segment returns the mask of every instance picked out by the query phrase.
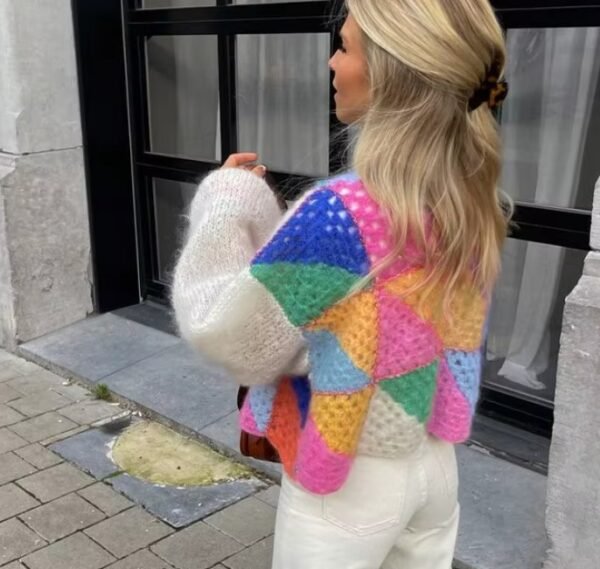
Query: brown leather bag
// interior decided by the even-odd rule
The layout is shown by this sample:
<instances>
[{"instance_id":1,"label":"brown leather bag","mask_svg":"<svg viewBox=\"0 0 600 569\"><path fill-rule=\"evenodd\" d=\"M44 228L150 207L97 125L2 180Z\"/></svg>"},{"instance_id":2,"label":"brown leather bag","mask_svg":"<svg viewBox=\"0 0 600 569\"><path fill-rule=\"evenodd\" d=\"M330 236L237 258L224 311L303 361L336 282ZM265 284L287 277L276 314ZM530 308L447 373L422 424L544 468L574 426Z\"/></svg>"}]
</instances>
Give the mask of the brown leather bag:
<instances>
[{"instance_id":1,"label":"brown leather bag","mask_svg":"<svg viewBox=\"0 0 600 569\"><path fill-rule=\"evenodd\" d=\"M280 459L276 450L265 437L260 437L241 431L240 436L240 450L243 455L260 460L279 463ZM248 391L248 387L240 387L238 391L237 401L238 409L241 409Z\"/></svg>"}]
</instances>

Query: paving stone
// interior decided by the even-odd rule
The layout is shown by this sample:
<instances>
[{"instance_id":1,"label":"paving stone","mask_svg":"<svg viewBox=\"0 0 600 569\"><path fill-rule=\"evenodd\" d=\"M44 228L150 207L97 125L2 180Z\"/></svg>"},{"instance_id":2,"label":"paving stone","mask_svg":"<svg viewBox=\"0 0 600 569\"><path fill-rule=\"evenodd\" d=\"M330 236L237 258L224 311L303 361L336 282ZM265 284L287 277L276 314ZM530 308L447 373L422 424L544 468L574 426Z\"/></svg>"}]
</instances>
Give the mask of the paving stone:
<instances>
[{"instance_id":1,"label":"paving stone","mask_svg":"<svg viewBox=\"0 0 600 569\"><path fill-rule=\"evenodd\" d=\"M248 498L205 519L204 521L247 546L251 545L273 533L275 521L275 509L269 505L254 498Z\"/></svg>"},{"instance_id":2,"label":"paving stone","mask_svg":"<svg viewBox=\"0 0 600 569\"><path fill-rule=\"evenodd\" d=\"M103 380L115 393L132 400L165 417L196 431L201 429L235 410L237 387L219 368L203 363L199 355L181 341L179 344L103 379Z\"/></svg>"},{"instance_id":3,"label":"paving stone","mask_svg":"<svg viewBox=\"0 0 600 569\"><path fill-rule=\"evenodd\" d=\"M238 448L239 446L240 435L239 416L239 411L235 409L235 411L202 429L202 433L211 439L220 443L221 443L230 448Z\"/></svg>"},{"instance_id":4,"label":"paving stone","mask_svg":"<svg viewBox=\"0 0 600 569\"><path fill-rule=\"evenodd\" d=\"M0 524L0 566L13 560L18 559L29 553L46 545L46 543L43 539L28 528L20 521L15 518Z\"/></svg>"},{"instance_id":5,"label":"paving stone","mask_svg":"<svg viewBox=\"0 0 600 569\"><path fill-rule=\"evenodd\" d=\"M113 516L118 513L132 506L134 503L113 490L106 484L100 482L84 489L77 493L90 502L109 516Z\"/></svg>"},{"instance_id":6,"label":"paving stone","mask_svg":"<svg viewBox=\"0 0 600 569\"><path fill-rule=\"evenodd\" d=\"M268 489L264 491L260 492L255 495L256 498L270 505L275 508L277 508L279 499L280 491L280 486L274 485Z\"/></svg>"},{"instance_id":7,"label":"paving stone","mask_svg":"<svg viewBox=\"0 0 600 569\"><path fill-rule=\"evenodd\" d=\"M20 346L21 351L25 354L29 353L42 358L72 372L80 377L95 381L157 353L177 343L178 338L111 314L105 314L100 316L91 317Z\"/></svg>"},{"instance_id":8,"label":"paving stone","mask_svg":"<svg viewBox=\"0 0 600 569\"><path fill-rule=\"evenodd\" d=\"M0 470L0 485L7 483L35 472L37 470L33 466L12 452L0 455L0 461L1 465Z\"/></svg>"},{"instance_id":9,"label":"paving stone","mask_svg":"<svg viewBox=\"0 0 600 569\"><path fill-rule=\"evenodd\" d=\"M13 562L8 564L9 565L3 566L2 565L3 569L26 569L20 562L16 561Z\"/></svg>"},{"instance_id":10,"label":"paving stone","mask_svg":"<svg viewBox=\"0 0 600 569\"><path fill-rule=\"evenodd\" d=\"M29 569L100 569L112 562L114 558L107 552L82 533L77 533L69 537L53 544L27 556L23 560Z\"/></svg>"},{"instance_id":11,"label":"paving stone","mask_svg":"<svg viewBox=\"0 0 600 569\"><path fill-rule=\"evenodd\" d=\"M265 486L262 482L255 478L208 486L186 487L163 486L150 483L139 479L128 474L123 474L110 479L109 483L120 492L140 504L147 510L172 526L178 528L184 527L244 498L254 494L257 489Z\"/></svg>"},{"instance_id":12,"label":"paving stone","mask_svg":"<svg viewBox=\"0 0 600 569\"><path fill-rule=\"evenodd\" d=\"M178 569L209 569L224 559L233 555L244 547L234 540L202 522L199 522L181 531L151 547L152 551Z\"/></svg>"},{"instance_id":13,"label":"paving stone","mask_svg":"<svg viewBox=\"0 0 600 569\"><path fill-rule=\"evenodd\" d=\"M116 405L107 403L103 401L92 400L88 400L71 405L60 410L60 414L77 423L84 425L88 425L102 419L110 417L119 414L123 410Z\"/></svg>"},{"instance_id":14,"label":"paving stone","mask_svg":"<svg viewBox=\"0 0 600 569\"><path fill-rule=\"evenodd\" d=\"M30 442L38 442L54 435L65 432L78 427L77 424L62 416L53 411L27 420L12 426L11 430L17 434Z\"/></svg>"},{"instance_id":15,"label":"paving stone","mask_svg":"<svg viewBox=\"0 0 600 569\"><path fill-rule=\"evenodd\" d=\"M118 558L122 558L137 550L157 541L173 532L168 526L139 508L134 508L121 513L86 530L85 533L91 537Z\"/></svg>"},{"instance_id":16,"label":"paving stone","mask_svg":"<svg viewBox=\"0 0 600 569\"><path fill-rule=\"evenodd\" d=\"M67 406L71 404L71 400L51 390L43 390L9 403L9 406L16 410L24 416L32 417Z\"/></svg>"},{"instance_id":17,"label":"paving stone","mask_svg":"<svg viewBox=\"0 0 600 569\"><path fill-rule=\"evenodd\" d=\"M39 441L42 446L49 446L55 443L77 435L86 431L90 428L84 425L85 426L79 426L73 429L59 433L48 438L43 440Z\"/></svg>"},{"instance_id":18,"label":"paving stone","mask_svg":"<svg viewBox=\"0 0 600 569\"><path fill-rule=\"evenodd\" d=\"M22 394L11 387L5 383L0 383L0 403L5 403L21 397L22 397Z\"/></svg>"},{"instance_id":19,"label":"paving stone","mask_svg":"<svg viewBox=\"0 0 600 569\"><path fill-rule=\"evenodd\" d=\"M35 507L40 503L13 483L10 483L0 487L0 520L5 520Z\"/></svg>"},{"instance_id":20,"label":"paving stone","mask_svg":"<svg viewBox=\"0 0 600 569\"><path fill-rule=\"evenodd\" d=\"M49 448L64 458L78 466L81 469L98 479L102 479L119 471L118 467L108 456L111 447L117 435L113 433L107 433L100 429L91 429L84 432L53 444Z\"/></svg>"},{"instance_id":21,"label":"paving stone","mask_svg":"<svg viewBox=\"0 0 600 569\"><path fill-rule=\"evenodd\" d=\"M90 391L79 385L72 383L66 384L66 386L64 381L63 384L59 386L52 387L52 390L60 394L74 402L77 402L90 399L93 397Z\"/></svg>"},{"instance_id":22,"label":"paving stone","mask_svg":"<svg viewBox=\"0 0 600 569\"><path fill-rule=\"evenodd\" d=\"M2 348L0 348L0 362L4 362L17 361L19 358L15 355L8 351Z\"/></svg>"},{"instance_id":23,"label":"paving stone","mask_svg":"<svg viewBox=\"0 0 600 569\"><path fill-rule=\"evenodd\" d=\"M16 434L7 428L0 428L0 454L25 446L29 443L26 440Z\"/></svg>"},{"instance_id":24,"label":"paving stone","mask_svg":"<svg viewBox=\"0 0 600 569\"><path fill-rule=\"evenodd\" d=\"M107 569L172 569L172 566L166 563L166 562L155 555L148 550L142 550L108 567Z\"/></svg>"},{"instance_id":25,"label":"paving stone","mask_svg":"<svg viewBox=\"0 0 600 569\"><path fill-rule=\"evenodd\" d=\"M482 453L458 444L457 453L461 483L459 487L459 501L461 505L461 517L455 557L464 567L475 567L479 569L538 569L547 549L545 526L546 477L511 463Z\"/></svg>"},{"instance_id":26,"label":"paving stone","mask_svg":"<svg viewBox=\"0 0 600 569\"><path fill-rule=\"evenodd\" d=\"M62 462L62 459L54 453L48 450L38 443L35 443L16 450L15 453L38 469L44 469Z\"/></svg>"},{"instance_id":27,"label":"paving stone","mask_svg":"<svg viewBox=\"0 0 600 569\"><path fill-rule=\"evenodd\" d=\"M0 427L12 425L19 422L25 418L25 417L13 409L6 405L0 403Z\"/></svg>"},{"instance_id":28,"label":"paving stone","mask_svg":"<svg viewBox=\"0 0 600 569\"><path fill-rule=\"evenodd\" d=\"M5 382L22 376L24 374L15 362L10 361L7 363L3 363L0 367L0 381Z\"/></svg>"},{"instance_id":29,"label":"paving stone","mask_svg":"<svg viewBox=\"0 0 600 569\"><path fill-rule=\"evenodd\" d=\"M264 569L271 566L273 551L273 537L269 537L246 549L232 557L222 562L228 569Z\"/></svg>"},{"instance_id":30,"label":"paving stone","mask_svg":"<svg viewBox=\"0 0 600 569\"><path fill-rule=\"evenodd\" d=\"M70 494L21 515L20 519L50 543L80 530L87 528L105 518L104 514L76 494Z\"/></svg>"},{"instance_id":31,"label":"paving stone","mask_svg":"<svg viewBox=\"0 0 600 569\"><path fill-rule=\"evenodd\" d=\"M68 493L76 491L94 482L95 480L67 463L63 463L29 476L18 481L18 484L41 501L48 502Z\"/></svg>"},{"instance_id":32,"label":"paving stone","mask_svg":"<svg viewBox=\"0 0 600 569\"><path fill-rule=\"evenodd\" d=\"M64 379L46 370L40 369L27 375L21 376L7 382L9 386L24 395L31 395L46 389L51 389L52 387L61 385Z\"/></svg>"}]
</instances>

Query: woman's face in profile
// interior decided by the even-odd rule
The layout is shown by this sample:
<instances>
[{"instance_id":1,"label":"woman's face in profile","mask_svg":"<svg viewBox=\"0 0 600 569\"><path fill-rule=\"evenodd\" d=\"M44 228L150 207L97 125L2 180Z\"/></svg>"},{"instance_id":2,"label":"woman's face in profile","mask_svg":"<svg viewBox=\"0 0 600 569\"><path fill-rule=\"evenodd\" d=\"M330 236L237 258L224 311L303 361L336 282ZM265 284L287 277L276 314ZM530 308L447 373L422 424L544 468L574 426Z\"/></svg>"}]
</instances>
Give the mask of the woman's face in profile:
<instances>
[{"instance_id":1,"label":"woman's face in profile","mask_svg":"<svg viewBox=\"0 0 600 569\"><path fill-rule=\"evenodd\" d=\"M364 50L361 31L352 15L348 15L340 33L342 45L330 60L329 65L334 73L333 87L336 91L335 97L336 105L336 115L342 123L351 124L357 121L367 110L370 98L369 89L368 68Z\"/></svg>"}]
</instances>

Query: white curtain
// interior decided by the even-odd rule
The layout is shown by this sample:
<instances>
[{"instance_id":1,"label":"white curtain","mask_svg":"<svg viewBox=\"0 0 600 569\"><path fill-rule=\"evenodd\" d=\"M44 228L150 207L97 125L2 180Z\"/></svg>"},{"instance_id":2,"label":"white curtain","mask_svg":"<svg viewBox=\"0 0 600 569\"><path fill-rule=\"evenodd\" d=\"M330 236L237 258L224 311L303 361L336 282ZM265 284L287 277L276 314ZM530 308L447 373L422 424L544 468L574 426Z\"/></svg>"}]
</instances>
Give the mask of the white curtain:
<instances>
[{"instance_id":1,"label":"white curtain","mask_svg":"<svg viewBox=\"0 0 600 569\"><path fill-rule=\"evenodd\" d=\"M237 59L238 133L240 149L259 152L260 158L273 170L319 177L328 175L329 123L329 99L330 79L328 65L330 46L330 36L326 33L314 34L287 34L239 35L237 41ZM238 0L237 4L273 3L266 0Z\"/></svg>"},{"instance_id":2,"label":"white curtain","mask_svg":"<svg viewBox=\"0 0 600 569\"><path fill-rule=\"evenodd\" d=\"M261 160L271 170L320 177L328 175L330 75L327 63L330 50L330 37L328 33L315 34L283 34L241 35L237 37L236 82L238 129L238 150L258 152ZM147 63L151 150L157 153L201 160L221 160L218 48L217 36L155 36L147 39ZM189 184L160 181L155 182L155 212L160 279L168 283L173 260L180 245L184 220L181 213L185 211L193 193ZM198 4L197 0L154 0L145 7L179 7ZM237 0L238 4L270 3L267 0Z\"/></svg>"},{"instance_id":3,"label":"white curtain","mask_svg":"<svg viewBox=\"0 0 600 569\"><path fill-rule=\"evenodd\" d=\"M590 202L594 184L588 182L582 186L582 166L590 144L600 149L600 133L590 131L591 112L599 96L600 44L600 29L541 29L536 30L513 30L508 34L509 62L507 74L511 91L501 116L504 150L503 189L516 200L552 206L573 207ZM543 381L541 376L555 360L558 343L551 327L557 327L556 310L562 311L562 301L573 281L564 277L564 270L575 269L578 263L565 258L565 250L558 247L509 240L504 253L503 275L495 295L487 348L487 360L503 360L498 374L509 386L546 391L546 397L551 399L554 386Z\"/></svg>"}]
</instances>

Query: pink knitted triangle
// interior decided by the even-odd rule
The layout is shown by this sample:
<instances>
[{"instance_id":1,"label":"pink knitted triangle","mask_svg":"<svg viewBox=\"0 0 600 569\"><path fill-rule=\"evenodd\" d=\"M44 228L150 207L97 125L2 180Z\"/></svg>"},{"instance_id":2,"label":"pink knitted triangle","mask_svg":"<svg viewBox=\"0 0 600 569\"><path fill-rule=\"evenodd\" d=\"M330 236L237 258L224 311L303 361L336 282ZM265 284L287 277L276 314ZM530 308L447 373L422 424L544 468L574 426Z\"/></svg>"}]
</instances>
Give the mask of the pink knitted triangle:
<instances>
[{"instance_id":1,"label":"pink knitted triangle","mask_svg":"<svg viewBox=\"0 0 600 569\"><path fill-rule=\"evenodd\" d=\"M441 349L441 343L432 327L416 315L414 311L401 299L390 294L382 289L378 289L376 293L379 313L379 342L374 377L376 381L399 376L429 365L439 356Z\"/></svg>"}]
</instances>

